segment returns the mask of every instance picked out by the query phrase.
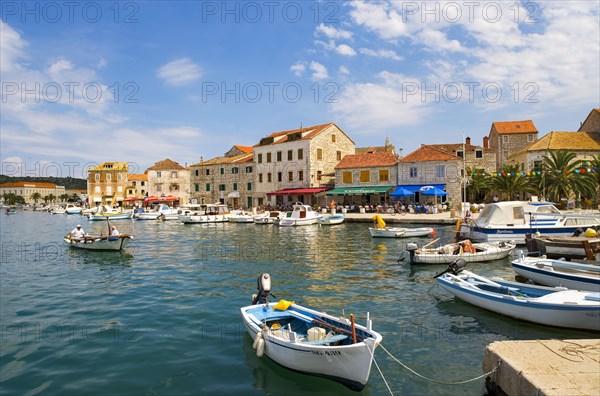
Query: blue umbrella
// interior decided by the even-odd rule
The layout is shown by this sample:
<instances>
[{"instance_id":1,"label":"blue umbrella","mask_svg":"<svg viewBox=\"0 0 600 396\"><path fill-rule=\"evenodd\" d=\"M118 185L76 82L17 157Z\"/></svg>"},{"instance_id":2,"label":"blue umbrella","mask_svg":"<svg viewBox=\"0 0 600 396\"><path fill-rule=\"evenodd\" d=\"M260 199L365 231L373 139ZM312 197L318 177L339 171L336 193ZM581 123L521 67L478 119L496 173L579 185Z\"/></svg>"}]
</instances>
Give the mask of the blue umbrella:
<instances>
[{"instance_id":1,"label":"blue umbrella","mask_svg":"<svg viewBox=\"0 0 600 396\"><path fill-rule=\"evenodd\" d=\"M446 196L448 193L436 187L432 186L425 186L420 189L421 194L427 196Z\"/></svg>"},{"instance_id":2,"label":"blue umbrella","mask_svg":"<svg viewBox=\"0 0 600 396\"><path fill-rule=\"evenodd\" d=\"M414 192L409 190L402 187L397 187L393 192L389 194L390 196L403 197L409 196L413 196L415 195Z\"/></svg>"}]
</instances>

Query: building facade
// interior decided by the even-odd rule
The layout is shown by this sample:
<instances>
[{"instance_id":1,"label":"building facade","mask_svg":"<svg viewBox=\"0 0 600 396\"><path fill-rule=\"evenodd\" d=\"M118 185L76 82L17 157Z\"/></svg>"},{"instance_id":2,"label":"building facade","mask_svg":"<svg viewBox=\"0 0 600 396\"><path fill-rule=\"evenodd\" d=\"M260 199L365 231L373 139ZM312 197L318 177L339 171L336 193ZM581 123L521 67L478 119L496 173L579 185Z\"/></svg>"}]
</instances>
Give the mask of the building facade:
<instances>
[{"instance_id":1,"label":"building facade","mask_svg":"<svg viewBox=\"0 0 600 396\"><path fill-rule=\"evenodd\" d=\"M489 135L489 148L496 153L496 171L500 171L503 164L507 162L509 157L513 154L521 150L526 146L531 144L538 140L538 131L532 120L526 120L522 121L494 122L493 121Z\"/></svg>"},{"instance_id":2,"label":"building facade","mask_svg":"<svg viewBox=\"0 0 600 396\"><path fill-rule=\"evenodd\" d=\"M582 122L578 131L579 132L593 132L600 135L600 108L595 108L590 112L584 122Z\"/></svg>"},{"instance_id":3,"label":"building facade","mask_svg":"<svg viewBox=\"0 0 600 396\"><path fill-rule=\"evenodd\" d=\"M496 152L489 148L489 140L488 136L484 136L483 139L482 146L475 145L471 144L471 137L466 137L464 143L446 144L432 144L427 146L435 148L464 159L464 168L477 169L482 169L488 173L497 171L496 170L497 165Z\"/></svg>"},{"instance_id":4,"label":"building facade","mask_svg":"<svg viewBox=\"0 0 600 396\"><path fill-rule=\"evenodd\" d=\"M121 205L125 197L125 193L128 182L128 162L104 162L99 165L88 170L87 189L89 204L90 206L101 205Z\"/></svg>"},{"instance_id":5,"label":"building facade","mask_svg":"<svg viewBox=\"0 0 600 396\"><path fill-rule=\"evenodd\" d=\"M316 194L333 187L335 180L335 166L348 154L354 154L356 144L334 123L318 125L273 133L262 139L254 148L254 162L256 169L256 189L254 195L254 204L259 206L265 204L276 205L287 204L298 201L308 204L317 204Z\"/></svg>"},{"instance_id":6,"label":"building facade","mask_svg":"<svg viewBox=\"0 0 600 396\"><path fill-rule=\"evenodd\" d=\"M148 177L147 190L147 195L162 198L167 196L171 196L179 199L179 203L182 204L189 202L190 192L190 172L189 168L183 167L178 163L169 159L165 159L157 162L145 171Z\"/></svg>"},{"instance_id":7,"label":"building facade","mask_svg":"<svg viewBox=\"0 0 600 396\"><path fill-rule=\"evenodd\" d=\"M58 201L60 196L66 194L65 187L63 186L58 186L52 183L32 182L10 182L6 183L0 184L0 195L7 193L8 194L14 194L23 197L27 204L33 204L45 202L44 197L53 196L55 201ZM38 199L33 199L39 194L40 198Z\"/></svg>"},{"instance_id":8,"label":"building facade","mask_svg":"<svg viewBox=\"0 0 600 396\"><path fill-rule=\"evenodd\" d=\"M253 196L255 188L255 176L253 160L253 147L235 145L223 156L204 161L190 166L190 189L192 202L202 204L221 202L226 203L233 208L252 208L253 204Z\"/></svg>"},{"instance_id":9,"label":"building facade","mask_svg":"<svg viewBox=\"0 0 600 396\"><path fill-rule=\"evenodd\" d=\"M126 198L135 198L139 200L143 200L148 194L148 173L142 174L129 174L128 177L129 184L127 185L126 192Z\"/></svg>"}]
</instances>

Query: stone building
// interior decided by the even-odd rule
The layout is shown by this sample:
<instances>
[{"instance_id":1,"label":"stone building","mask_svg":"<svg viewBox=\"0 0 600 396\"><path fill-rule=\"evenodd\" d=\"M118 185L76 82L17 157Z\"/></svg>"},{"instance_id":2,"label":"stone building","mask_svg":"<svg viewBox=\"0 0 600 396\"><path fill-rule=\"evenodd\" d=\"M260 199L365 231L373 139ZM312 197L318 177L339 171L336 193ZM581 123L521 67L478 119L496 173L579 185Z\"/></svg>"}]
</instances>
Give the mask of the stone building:
<instances>
[{"instance_id":1,"label":"stone building","mask_svg":"<svg viewBox=\"0 0 600 396\"><path fill-rule=\"evenodd\" d=\"M590 112L584 122L582 122L578 131L579 132L594 132L600 135L600 108L595 108Z\"/></svg>"},{"instance_id":2,"label":"stone building","mask_svg":"<svg viewBox=\"0 0 600 396\"><path fill-rule=\"evenodd\" d=\"M190 172L189 168L183 167L178 163L169 159L165 159L157 162L146 170L148 177L147 195L151 196L155 196L159 198L163 198L168 196L172 196L179 199L179 204L183 204L188 202L190 194Z\"/></svg>"},{"instance_id":3,"label":"stone building","mask_svg":"<svg viewBox=\"0 0 600 396\"><path fill-rule=\"evenodd\" d=\"M226 203L233 208L245 207L250 209L253 205L253 196L255 189L255 176L253 160L253 148L248 146L234 145L224 156L211 159L206 161L202 160L198 163L190 166L190 186L192 202L201 204L221 202Z\"/></svg>"},{"instance_id":4,"label":"stone building","mask_svg":"<svg viewBox=\"0 0 600 396\"><path fill-rule=\"evenodd\" d=\"M256 169L256 185L254 205L263 205L267 203L273 205L286 204L298 201L313 205L317 203L318 199L315 195L333 187L335 179L335 167L346 154L355 154L355 143L334 122L320 125L305 127L299 129L275 132L262 139L254 148L254 162Z\"/></svg>"},{"instance_id":5,"label":"stone building","mask_svg":"<svg viewBox=\"0 0 600 396\"><path fill-rule=\"evenodd\" d=\"M88 172L87 189L89 204L91 206L102 204L111 205L121 205L125 197L125 193L128 182L128 162L104 162L95 167L89 168Z\"/></svg>"},{"instance_id":6,"label":"stone building","mask_svg":"<svg viewBox=\"0 0 600 396\"><path fill-rule=\"evenodd\" d=\"M538 131L532 120L525 120L523 121L493 122L491 128L489 135L489 148L493 150L496 154L496 171L501 170L503 164L507 162L508 158L513 154L534 142L538 140Z\"/></svg>"},{"instance_id":7,"label":"stone building","mask_svg":"<svg viewBox=\"0 0 600 396\"><path fill-rule=\"evenodd\" d=\"M482 146L475 145L471 144L471 137L466 137L464 144L460 143L448 144L432 144L427 146L444 151L449 154L455 155L461 158L464 158L464 167L474 169L483 169L486 173L495 172L497 164L495 151L489 148L489 140L488 136L484 136L483 139Z\"/></svg>"},{"instance_id":8,"label":"stone building","mask_svg":"<svg viewBox=\"0 0 600 396\"><path fill-rule=\"evenodd\" d=\"M32 196L35 193L40 194L41 198L36 201L40 203L44 202L43 197L53 195L57 201L61 195L66 193L64 186L58 186L52 183L32 182L22 182L12 182L0 184L0 196L5 193L12 194L23 197L27 204L34 204L36 203Z\"/></svg>"},{"instance_id":9,"label":"stone building","mask_svg":"<svg viewBox=\"0 0 600 396\"><path fill-rule=\"evenodd\" d=\"M339 204L378 204L389 200L388 192L397 185L397 166L398 158L394 153L387 151L378 151L361 154L348 154L335 166L335 188L325 194Z\"/></svg>"},{"instance_id":10,"label":"stone building","mask_svg":"<svg viewBox=\"0 0 600 396\"><path fill-rule=\"evenodd\" d=\"M460 176L463 169L463 158L440 149L429 145L422 145L421 147L399 160L398 165L398 186L414 192L415 192L415 201L424 203L428 201L433 201L434 197L424 196L421 192L423 187L432 186L444 191L449 194L440 200L444 201L450 201L456 204L461 202L462 192L466 179Z\"/></svg>"}]
</instances>

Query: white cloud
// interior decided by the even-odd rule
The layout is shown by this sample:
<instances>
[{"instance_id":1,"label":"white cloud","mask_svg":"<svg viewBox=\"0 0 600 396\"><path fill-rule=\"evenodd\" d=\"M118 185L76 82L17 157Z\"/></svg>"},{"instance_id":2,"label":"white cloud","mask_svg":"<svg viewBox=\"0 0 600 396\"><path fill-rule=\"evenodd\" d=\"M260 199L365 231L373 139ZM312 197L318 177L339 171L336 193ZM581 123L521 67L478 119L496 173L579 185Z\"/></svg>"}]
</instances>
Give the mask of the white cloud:
<instances>
[{"instance_id":1,"label":"white cloud","mask_svg":"<svg viewBox=\"0 0 600 396\"><path fill-rule=\"evenodd\" d=\"M340 66L339 68L339 72L346 75L350 74L350 72L348 68L344 66Z\"/></svg>"},{"instance_id":2,"label":"white cloud","mask_svg":"<svg viewBox=\"0 0 600 396\"><path fill-rule=\"evenodd\" d=\"M323 65L317 62L313 61L311 61L309 67L309 69L313 72L312 77L313 80L321 80L325 79L329 77L328 74L327 68Z\"/></svg>"},{"instance_id":3,"label":"white cloud","mask_svg":"<svg viewBox=\"0 0 600 396\"><path fill-rule=\"evenodd\" d=\"M356 55L356 51L351 47L345 44L341 44L336 47L336 52L341 55L346 56L354 56Z\"/></svg>"},{"instance_id":4,"label":"white cloud","mask_svg":"<svg viewBox=\"0 0 600 396\"><path fill-rule=\"evenodd\" d=\"M300 61L299 61L290 67L290 71L294 72L294 75L301 77L303 74L306 68L304 62Z\"/></svg>"},{"instance_id":5,"label":"white cloud","mask_svg":"<svg viewBox=\"0 0 600 396\"><path fill-rule=\"evenodd\" d=\"M382 49L378 50L374 50L367 48L360 48L359 51L362 54L369 56L383 58L387 58L399 61L403 60L403 58L394 51L392 50L384 50Z\"/></svg>"},{"instance_id":6,"label":"white cloud","mask_svg":"<svg viewBox=\"0 0 600 396\"><path fill-rule=\"evenodd\" d=\"M202 75L200 66L194 63L188 58L181 58L161 66L158 71L157 76L164 81L167 85L176 86L181 86L196 82Z\"/></svg>"},{"instance_id":7,"label":"white cloud","mask_svg":"<svg viewBox=\"0 0 600 396\"><path fill-rule=\"evenodd\" d=\"M322 34L331 39L346 39L348 40L352 38L352 32L345 30L337 29L333 27L325 25L322 22L316 29L316 34Z\"/></svg>"},{"instance_id":8,"label":"white cloud","mask_svg":"<svg viewBox=\"0 0 600 396\"><path fill-rule=\"evenodd\" d=\"M0 19L0 67L3 74L20 69L20 65L16 61L24 56L24 51L28 44L25 40L22 39L21 35L7 24Z\"/></svg>"}]
</instances>

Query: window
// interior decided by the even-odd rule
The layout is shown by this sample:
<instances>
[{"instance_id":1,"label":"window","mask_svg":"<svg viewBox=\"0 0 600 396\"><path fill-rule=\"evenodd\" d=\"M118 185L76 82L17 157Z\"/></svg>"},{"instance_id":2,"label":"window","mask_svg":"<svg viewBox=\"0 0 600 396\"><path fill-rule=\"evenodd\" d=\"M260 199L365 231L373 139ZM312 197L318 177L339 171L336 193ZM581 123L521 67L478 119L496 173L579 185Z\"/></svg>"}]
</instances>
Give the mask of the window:
<instances>
[{"instance_id":1,"label":"window","mask_svg":"<svg viewBox=\"0 0 600 396\"><path fill-rule=\"evenodd\" d=\"M157 171L157 177L160 178L161 176L161 172L159 171Z\"/></svg>"},{"instance_id":2,"label":"window","mask_svg":"<svg viewBox=\"0 0 600 396\"><path fill-rule=\"evenodd\" d=\"M336 135L334 134L331 135L331 140L332 142L336 142Z\"/></svg>"},{"instance_id":3,"label":"window","mask_svg":"<svg viewBox=\"0 0 600 396\"><path fill-rule=\"evenodd\" d=\"M289 172L288 173L288 181L291 181L289 182L293 181L293 172L291 171Z\"/></svg>"},{"instance_id":4,"label":"window","mask_svg":"<svg viewBox=\"0 0 600 396\"><path fill-rule=\"evenodd\" d=\"M282 172L278 172L277 174L277 178L278 182L282 182Z\"/></svg>"},{"instance_id":5,"label":"window","mask_svg":"<svg viewBox=\"0 0 600 396\"><path fill-rule=\"evenodd\" d=\"M437 164L439 165L436 165L436 177L439 178L444 178L445 176L445 165L441 164Z\"/></svg>"},{"instance_id":6,"label":"window","mask_svg":"<svg viewBox=\"0 0 600 396\"><path fill-rule=\"evenodd\" d=\"M199 190L200 188L198 183L196 183L195 186L195 191L198 192L199 192Z\"/></svg>"},{"instance_id":7,"label":"window","mask_svg":"<svg viewBox=\"0 0 600 396\"><path fill-rule=\"evenodd\" d=\"M95 175L95 180L98 181L100 180L100 175L101 174L97 173Z\"/></svg>"},{"instance_id":8,"label":"window","mask_svg":"<svg viewBox=\"0 0 600 396\"><path fill-rule=\"evenodd\" d=\"M128 190L128 195L133 195L133 190L129 189L131 190Z\"/></svg>"},{"instance_id":9,"label":"window","mask_svg":"<svg viewBox=\"0 0 600 396\"><path fill-rule=\"evenodd\" d=\"M336 159L337 161L341 161L342 157L342 153L339 149L336 153Z\"/></svg>"},{"instance_id":10,"label":"window","mask_svg":"<svg viewBox=\"0 0 600 396\"><path fill-rule=\"evenodd\" d=\"M179 185L177 184L171 184L169 188L169 191L178 191L179 189Z\"/></svg>"},{"instance_id":11,"label":"window","mask_svg":"<svg viewBox=\"0 0 600 396\"><path fill-rule=\"evenodd\" d=\"M533 162L533 168L536 169L541 169L542 161L540 160L538 160Z\"/></svg>"},{"instance_id":12,"label":"window","mask_svg":"<svg viewBox=\"0 0 600 396\"><path fill-rule=\"evenodd\" d=\"M226 188L225 184L219 184L219 191L225 191L225 187Z\"/></svg>"},{"instance_id":13,"label":"window","mask_svg":"<svg viewBox=\"0 0 600 396\"><path fill-rule=\"evenodd\" d=\"M145 186L145 181L141 181L141 186Z\"/></svg>"},{"instance_id":14,"label":"window","mask_svg":"<svg viewBox=\"0 0 600 396\"><path fill-rule=\"evenodd\" d=\"M266 158L266 162L269 163L270 163L272 158L271 158L272 156L270 151L268 154L267 152Z\"/></svg>"},{"instance_id":15,"label":"window","mask_svg":"<svg viewBox=\"0 0 600 396\"><path fill-rule=\"evenodd\" d=\"M317 171L317 181L321 181L322 179L322 171Z\"/></svg>"},{"instance_id":16,"label":"window","mask_svg":"<svg viewBox=\"0 0 600 396\"><path fill-rule=\"evenodd\" d=\"M503 158L508 158L509 154L509 151L508 150L504 150L503 153Z\"/></svg>"},{"instance_id":17,"label":"window","mask_svg":"<svg viewBox=\"0 0 600 396\"><path fill-rule=\"evenodd\" d=\"M118 181L122 180L122 175L123 174L119 173L117 175L117 180L120 180Z\"/></svg>"},{"instance_id":18,"label":"window","mask_svg":"<svg viewBox=\"0 0 600 396\"><path fill-rule=\"evenodd\" d=\"M352 172L348 171L344 171L342 174L342 177L343 183L348 184L352 184L353 180L352 176Z\"/></svg>"},{"instance_id":19,"label":"window","mask_svg":"<svg viewBox=\"0 0 600 396\"><path fill-rule=\"evenodd\" d=\"M205 187L207 192L209 192L211 190L211 186L210 183L206 183Z\"/></svg>"},{"instance_id":20,"label":"window","mask_svg":"<svg viewBox=\"0 0 600 396\"><path fill-rule=\"evenodd\" d=\"M197 169L195 169L195 176L198 177L199 175L199 170Z\"/></svg>"},{"instance_id":21,"label":"window","mask_svg":"<svg viewBox=\"0 0 600 396\"><path fill-rule=\"evenodd\" d=\"M206 172L206 176L209 176L210 174L210 170L211 169L207 168L205 174Z\"/></svg>"},{"instance_id":22,"label":"window","mask_svg":"<svg viewBox=\"0 0 600 396\"><path fill-rule=\"evenodd\" d=\"M303 149L298 149L298 160L302 160L303 158Z\"/></svg>"},{"instance_id":23,"label":"window","mask_svg":"<svg viewBox=\"0 0 600 396\"><path fill-rule=\"evenodd\" d=\"M268 183L272 182L272 175L271 173L267 173L267 182L270 182Z\"/></svg>"},{"instance_id":24,"label":"window","mask_svg":"<svg viewBox=\"0 0 600 396\"><path fill-rule=\"evenodd\" d=\"M298 180L301 181L303 180L303 171L301 170L299 171L298 172Z\"/></svg>"},{"instance_id":25,"label":"window","mask_svg":"<svg viewBox=\"0 0 600 396\"><path fill-rule=\"evenodd\" d=\"M120 185L118 186L117 187L117 192L121 192L123 191L123 187Z\"/></svg>"},{"instance_id":26,"label":"window","mask_svg":"<svg viewBox=\"0 0 600 396\"><path fill-rule=\"evenodd\" d=\"M282 153L281 151L277 151L276 156L278 162L281 162L282 160Z\"/></svg>"},{"instance_id":27,"label":"window","mask_svg":"<svg viewBox=\"0 0 600 396\"><path fill-rule=\"evenodd\" d=\"M259 183L262 183L263 181L263 174L261 173L257 176L259 176Z\"/></svg>"},{"instance_id":28,"label":"window","mask_svg":"<svg viewBox=\"0 0 600 396\"><path fill-rule=\"evenodd\" d=\"M418 176L418 174L417 167L410 167L409 170L409 177L412 178L417 178Z\"/></svg>"},{"instance_id":29,"label":"window","mask_svg":"<svg viewBox=\"0 0 600 396\"><path fill-rule=\"evenodd\" d=\"M317 148L317 160L322 160L323 154L323 150L319 148L318 150Z\"/></svg>"},{"instance_id":30,"label":"window","mask_svg":"<svg viewBox=\"0 0 600 396\"><path fill-rule=\"evenodd\" d=\"M483 158L483 150L475 150L475 158Z\"/></svg>"},{"instance_id":31,"label":"window","mask_svg":"<svg viewBox=\"0 0 600 396\"><path fill-rule=\"evenodd\" d=\"M289 162L290 161L293 160L293 152L292 150L288 150L287 158Z\"/></svg>"},{"instance_id":32,"label":"window","mask_svg":"<svg viewBox=\"0 0 600 396\"><path fill-rule=\"evenodd\" d=\"M223 175L224 175L225 171L224 167L221 167L220 170L220 174Z\"/></svg>"},{"instance_id":33,"label":"window","mask_svg":"<svg viewBox=\"0 0 600 396\"><path fill-rule=\"evenodd\" d=\"M106 194L108 195L112 195L112 186L107 186L106 189Z\"/></svg>"},{"instance_id":34,"label":"window","mask_svg":"<svg viewBox=\"0 0 600 396\"><path fill-rule=\"evenodd\" d=\"M176 171L172 171L171 174L171 178L177 178L178 176L178 172Z\"/></svg>"},{"instance_id":35,"label":"window","mask_svg":"<svg viewBox=\"0 0 600 396\"><path fill-rule=\"evenodd\" d=\"M363 183L370 182L370 171L368 170L361 170L359 176L359 181Z\"/></svg>"},{"instance_id":36,"label":"window","mask_svg":"<svg viewBox=\"0 0 600 396\"><path fill-rule=\"evenodd\" d=\"M109 181L111 180L111 175L112 174L108 173L106 175L106 180Z\"/></svg>"},{"instance_id":37,"label":"window","mask_svg":"<svg viewBox=\"0 0 600 396\"><path fill-rule=\"evenodd\" d=\"M532 134L528 134L527 137L527 141L530 142L534 142L534 135Z\"/></svg>"},{"instance_id":38,"label":"window","mask_svg":"<svg viewBox=\"0 0 600 396\"><path fill-rule=\"evenodd\" d=\"M156 191L162 191L162 184L157 184L156 187Z\"/></svg>"},{"instance_id":39,"label":"window","mask_svg":"<svg viewBox=\"0 0 600 396\"><path fill-rule=\"evenodd\" d=\"M95 186L94 192L96 193L100 193L101 191L100 186Z\"/></svg>"},{"instance_id":40,"label":"window","mask_svg":"<svg viewBox=\"0 0 600 396\"><path fill-rule=\"evenodd\" d=\"M239 172L239 168L237 167L233 167L232 170L232 174L238 174Z\"/></svg>"},{"instance_id":41,"label":"window","mask_svg":"<svg viewBox=\"0 0 600 396\"><path fill-rule=\"evenodd\" d=\"M252 166L246 166L245 171L247 173L252 173L253 171L253 170Z\"/></svg>"},{"instance_id":42,"label":"window","mask_svg":"<svg viewBox=\"0 0 600 396\"><path fill-rule=\"evenodd\" d=\"M379 182L388 182L389 180L389 170L379 170Z\"/></svg>"},{"instance_id":43,"label":"window","mask_svg":"<svg viewBox=\"0 0 600 396\"><path fill-rule=\"evenodd\" d=\"M460 150L457 150L456 155L461 158L464 158L464 151Z\"/></svg>"},{"instance_id":44,"label":"window","mask_svg":"<svg viewBox=\"0 0 600 396\"><path fill-rule=\"evenodd\" d=\"M252 190L252 182L248 182L247 185L247 190L250 191Z\"/></svg>"},{"instance_id":45,"label":"window","mask_svg":"<svg viewBox=\"0 0 600 396\"><path fill-rule=\"evenodd\" d=\"M259 164L262 163L262 153L260 153L259 152L257 161Z\"/></svg>"},{"instance_id":46,"label":"window","mask_svg":"<svg viewBox=\"0 0 600 396\"><path fill-rule=\"evenodd\" d=\"M509 136L507 135L503 135L502 138L502 143L509 143Z\"/></svg>"},{"instance_id":47,"label":"window","mask_svg":"<svg viewBox=\"0 0 600 396\"><path fill-rule=\"evenodd\" d=\"M238 189L238 183L233 183L233 191L237 191Z\"/></svg>"}]
</instances>

